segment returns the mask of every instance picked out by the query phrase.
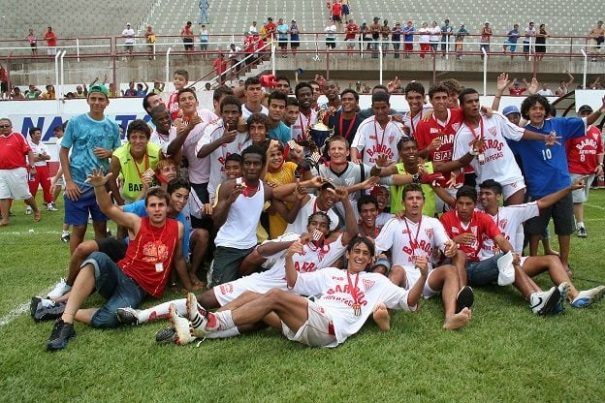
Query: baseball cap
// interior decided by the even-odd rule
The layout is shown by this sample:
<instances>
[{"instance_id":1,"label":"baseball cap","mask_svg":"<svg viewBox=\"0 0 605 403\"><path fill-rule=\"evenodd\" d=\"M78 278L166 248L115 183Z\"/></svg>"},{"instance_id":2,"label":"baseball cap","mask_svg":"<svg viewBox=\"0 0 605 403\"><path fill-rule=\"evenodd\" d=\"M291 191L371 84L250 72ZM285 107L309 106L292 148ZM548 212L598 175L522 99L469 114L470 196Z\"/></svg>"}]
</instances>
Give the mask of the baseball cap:
<instances>
[{"instance_id":1,"label":"baseball cap","mask_svg":"<svg viewBox=\"0 0 605 403\"><path fill-rule=\"evenodd\" d=\"M502 112L503 114L503 115L507 116L514 113L520 114L520 111L518 107L514 105L509 105L504 108Z\"/></svg>"},{"instance_id":2,"label":"baseball cap","mask_svg":"<svg viewBox=\"0 0 605 403\"><path fill-rule=\"evenodd\" d=\"M587 105L581 105L578 111L579 114L588 113L590 113L589 114L593 112L593 108L591 106Z\"/></svg>"},{"instance_id":3,"label":"baseball cap","mask_svg":"<svg viewBox=\"0 0 605 403\"><path fill-rule=\"evenodd\" d=\"M95 84L90 87L88 92L91 94L95 92L98 92L103 94L107 97L109 96L109 92L107 88L103 85L99 84Z\"/></svg>"}]
</instances>

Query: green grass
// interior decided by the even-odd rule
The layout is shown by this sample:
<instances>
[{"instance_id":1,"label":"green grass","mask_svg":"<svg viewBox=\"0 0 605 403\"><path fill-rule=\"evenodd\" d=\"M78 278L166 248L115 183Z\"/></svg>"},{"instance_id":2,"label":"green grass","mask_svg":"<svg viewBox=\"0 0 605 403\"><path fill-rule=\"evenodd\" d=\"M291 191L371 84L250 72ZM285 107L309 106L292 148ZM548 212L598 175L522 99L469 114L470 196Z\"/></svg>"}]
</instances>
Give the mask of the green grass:
<instances>
[{"instance_id":1,"label":"green grass","mask_svg":"<svg viewBox=\"0 0 605 403\"><path fill-rule=\"evenodd\" d=\"M535 317L515 289L493 287L477 290L472 324L459 332L441 331L442 311L439 299L426 300L417 314L397 313L393 315L391 333L381 333L370 323L338 349L312 349L286 340L271 330L227 340L204 341L199 347L156 346L153 336L165 323L154 323L139 327L102 331L76 324L77 335L63 352L47 353L44 348L52 323L35 324L26 313L0 328L0 402L94 402L273 401L433 401L437 402L470 401L484 402L515 401L598 402L605 396L604 365L605 302L585 310L568 310L558 317ZM16 202L11 226L0 230L0 318L36 294L48 289L65 272L68 256L68 246L59 241L62 213L45 213L42 223L32 224L30 216L24 216L21 204ZM605 191L594 191L586 211L589 239L572 238L572 262L577 278L574 283L581 289L595 286L594 280L605 283L602 246L605 242L604 209ZM543 288L551 286L548 277L543 274L536 279ZM91 306L102 302L97 296L90 301Z\"/></svg>"}]
</instances>

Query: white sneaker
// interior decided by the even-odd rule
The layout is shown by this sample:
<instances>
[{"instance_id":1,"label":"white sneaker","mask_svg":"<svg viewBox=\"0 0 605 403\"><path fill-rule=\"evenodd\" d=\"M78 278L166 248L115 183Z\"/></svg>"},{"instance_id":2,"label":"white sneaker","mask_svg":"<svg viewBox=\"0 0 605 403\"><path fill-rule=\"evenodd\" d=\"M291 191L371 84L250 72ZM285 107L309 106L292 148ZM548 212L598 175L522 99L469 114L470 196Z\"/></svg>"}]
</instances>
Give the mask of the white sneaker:
<instances>
[{"instance_id":1,"label":"white sneaker","mask_svg":"<svg viewBox=\"0 0 605 403\"><path fill-rule=\"evenodd\" d=\"M58 210L53 202L51 202L47 204L47 211L58 211Z\"/></svg>"},{"instance_id":2,"label":"white sneaker","mask_svg":"<svg viewBox=\"0 0 605 403\"><path fill-rule=\"evenodd\" d=\"M580 291L575 299L571 302L571 306L575 308L585 308L600 300L605 293L605 286L599 286L594 288L587 290Z\"/></svg>"},{"instance_id":3,"label":"white sneaker","mask_svg":"<svg viewBox=\"0 0 605 403\"><path fill-rule=\"evenodd\" d=\"M188 319L178 316L175 304L171 304L169 310L169 319L173 326L175 330L176 334L175 343L179 345L185 345L193 342L196 338L191 334L190 323Z\"/></svg>"},{"instance_id":4,"label":"white sneaker","mask_svg":"<svg viewBox=\"0 0 605 403\"><path fill-rule=\"evenodd\" d=\"M63 277L53 288L47 295L47 298L54 300L58 299L59 298L64 295L71 290L71 286L70 286L66 284L66 281Z\"/></svg>"},{"instance_id":5,"label":"white sneaker","mask_svg":"<svg viewBox=\"0 0 605 403\"><path fill-rule=\"evenodd\" d=\"M535 314L540 315L545 315L553 312L554 309L559 301L560 297L560 292L557 287L553 287L547 291L535 292L531 294L530 299L530 307Z\"/></svg>"},{"instance_id":6,"label":"white sneaker","mask_svg":"<svg viewBox=\"0 0 605 403\"><path fill-rule=\"evenodd\" d=\"M33 212L32 208L29 206L27 206L25 210L25 214L27 215L31 215Z\"/></svg>"}]
</instances>

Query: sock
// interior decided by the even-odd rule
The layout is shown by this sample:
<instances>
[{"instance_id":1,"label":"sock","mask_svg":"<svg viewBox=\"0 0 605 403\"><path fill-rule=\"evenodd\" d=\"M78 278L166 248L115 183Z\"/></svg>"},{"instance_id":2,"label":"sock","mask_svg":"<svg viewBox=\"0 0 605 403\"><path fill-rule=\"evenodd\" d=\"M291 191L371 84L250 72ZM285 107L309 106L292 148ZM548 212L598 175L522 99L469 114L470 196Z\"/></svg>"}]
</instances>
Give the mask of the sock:
<instances>
[{"instance_id":1,"label":"sock","mask_svg":"<svg viewBox=\"0 0 605 403\"><path fill-rule=\"evenodd\" d=\"M232 311L230 310L227 310L223 311L214 313L214 315L218 321L219 323L219 327L217 327L221 330L225 330L233 328L235 326L232 315Z\"/></svg>"},{"instance_id":2,"label":"sock","mask_svg":"<svg viewBox=\"0 0 605 403\"><path fill-rule=\"evenodd\" d=\"M232 328L211 333L208 334L204 337L211 339L224 338L235 337L240 335L239 329L236 327L232 327Z\"/></svg>"},{"instance_id":3,"label":"sock","mask_svg":"<svg viewBox=\"0 0 605 403\"><path fill-rule=\"evenodd\" d=\"M138 319L139 323L144 323L149 321L153 321L159 319L167 319L169 316L169 308L172 303L176 306L176 311L178 315L182 316L186 315L187 311L186 306L186 299L182 298L184 299L180 299L166 302L158 305L138 312Z\"/></svg>"}]
</instances>

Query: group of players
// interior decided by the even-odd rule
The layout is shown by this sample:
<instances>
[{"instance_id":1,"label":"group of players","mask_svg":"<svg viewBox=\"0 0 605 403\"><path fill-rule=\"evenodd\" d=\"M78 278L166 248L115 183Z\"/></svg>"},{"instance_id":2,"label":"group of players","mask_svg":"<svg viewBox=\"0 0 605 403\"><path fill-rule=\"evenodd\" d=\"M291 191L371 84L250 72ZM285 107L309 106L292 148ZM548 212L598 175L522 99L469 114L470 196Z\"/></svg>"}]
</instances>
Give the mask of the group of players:
<instances>
[{"instance_id":1,"label":"group of players","mask_svg":"<svg viewBox=\"0 0 605 403\"><path fill-rule=\"evenodd\" d=\"M588 307L603 296L605 286L579 291L573 285L568 261L571 234L586 235L581 208L594 175L602 175L603 150L601 136L591 125L605 112L605 105L574 118L551 117L550 103L540 95L529 95L520 106L497 112L501 95L510 83L505 73L498 78L496 98L491 108L481 108L478 92L452 80L432 86L426 94L422 84L412 81L403 90L410 110L402 114L391 109L389 94L383 85L373 88L370 109L359 109L359 94L350 88L340 92L336 82L296 84L293 97L288 97L290 82L278 77L274 91L266 97L259 78L249 78L241 89L218 88L213 92L214 111L201 109L184 70L175 72L175 90L165 106L159 95L148 95L143 103L156 129L136 120L127 129L127 143L116 150L117 126L102 114L109 101L105 87L91 86L88 97L90 112L70 120L59 152L66 183L65 206L66 224L72 224L70 276L46 297L31 300L34 319L57 318L46 349L61 350L75 334L73 320L104 328L168 318L172 325L156 334L156 340L187 344L200 337L230 337L267 325L280 329L287 338L312 346L335 347L357 332L371 315L382 330L390 329L389 309L417 310L419 299L442 295L445 329L456 330L470 323L474 298L472 286L513 284L537 315L561 313L567 303L576 308ZM146 296L160 297L171 280L171 272L177 272L188 297L141 310L137 309ZM552 217L559 240L560 256L545 247L545 255L538 256L538 241L547 239L547 225ZM131 241L104 237L107 217L118 224ZM109 300L101 309L80 309L94 289ZM543 291L531 278L546 271L555 285ZM82 242L89 213L93 220L97 240ZM201 268L205 257L213 260L206 285ZM315 133L325 125L333 131L325 142ZM529 242L529 256L522 256L525 237ZM198 296L192 292L209 286Z\"/></svg>"}]
</instances>

